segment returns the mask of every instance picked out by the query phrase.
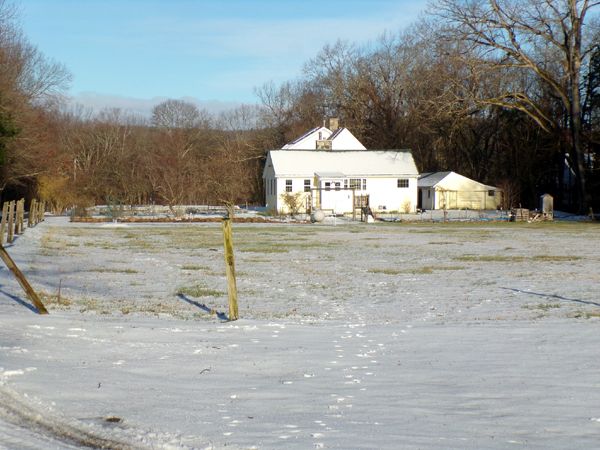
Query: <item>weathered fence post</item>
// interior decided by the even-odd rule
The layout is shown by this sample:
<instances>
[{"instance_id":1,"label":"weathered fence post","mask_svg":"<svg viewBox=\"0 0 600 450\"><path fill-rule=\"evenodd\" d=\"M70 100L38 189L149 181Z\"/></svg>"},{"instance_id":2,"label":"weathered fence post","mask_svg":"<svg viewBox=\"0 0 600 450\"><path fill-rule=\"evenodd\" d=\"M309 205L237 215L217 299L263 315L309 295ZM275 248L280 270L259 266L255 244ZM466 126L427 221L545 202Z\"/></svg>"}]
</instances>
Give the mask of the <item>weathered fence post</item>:
<instances>
[{"instance_id":1,"label":"weathered fence post","mask_svg":"<svg viewBox=\"0 0 600 450\"><path fill-rule=\"evenodd\" d=\"M35 211L36 216L35 223L36 225L40 223L42 221L41 216L42 218L42 202L40 201L39 200L36 204L36 213Z\"/></svg>"},{"instance_id":2,"label":"weathered fence post","mask_svg":"<svg viewBox=\"0 0 600 450\"><path fill-rule=\"evenodd\" d=\"M18 268L10 256L6 251L3 246L0 245L0 257L4 262L9 269L14 275L23 289L34 304L40 314L48 314L47 310L23 274Z\"/></svg>"},{"instance_id":3,"label":"weathered fence post","mask_svg":"<svg viewBox=\"0 0 600 450\"><path fill-rule=\"evenodd\" d=\"M15 223L15 235L19 235L23 233L23 223L24 203L24 199L23 199L16 201Z\"/></svg>"},{"instance_id":4,"label":"weathered fence post","mask_svg":"<svg viewBox=\"0 0 600 450\"><path fill-rule=\"evenodd\" d=\"M238 320L237 290L235 272L235 268L233 247L231 221L231 217L227 217L223 219L223 227L224 245L226 268L226 273L228 288L229 312L229 320Z\"/></svg>"},{"instance_id":5,"label":"weathered fence post","mask_svg":"<svg viewBox=\"0 0 600 450\"><path fill-rule=\"evenodd\" d=\"M32 199L30 203L29 211L28 216L28 227L33 227L35 224L35 215L36 203L36 199Z\"/></svg>"},{"instance_id":6,"label":"weathered fence post","mask_svg":"<svg viewBox=\"0 0 600 450\"><path fill-rule=\"evenodd\" d=\"M21 234L24 233L24 229L25 209L25 198L21 199L20 217L19 220L20 225L20 230Z\"/></svg>"},{"instance_id":7,"label":"weathered fence post","mask_svg":"<svg viewBox=\"0 0 600 450\"><path fill-rule=\"evenodd\" d=\"M10 201L9 205L8 214L8 224L7 241L8 243L12 243L14 239L14 219L15 205L15 201Z\"/></svg>"},{"instance_id":8,"label":"weathered fence post","mask_svg":"<svg viewBox=\"0 0 600 450\"><path fill-rule=\"evenodd\" d=\"M4 244L5 240L5 235L7 231L7 226L8 214L9 204L8 202L4 202L2 206L2 217L0 223L0 245Z\"/></svg>"}]
</instances>

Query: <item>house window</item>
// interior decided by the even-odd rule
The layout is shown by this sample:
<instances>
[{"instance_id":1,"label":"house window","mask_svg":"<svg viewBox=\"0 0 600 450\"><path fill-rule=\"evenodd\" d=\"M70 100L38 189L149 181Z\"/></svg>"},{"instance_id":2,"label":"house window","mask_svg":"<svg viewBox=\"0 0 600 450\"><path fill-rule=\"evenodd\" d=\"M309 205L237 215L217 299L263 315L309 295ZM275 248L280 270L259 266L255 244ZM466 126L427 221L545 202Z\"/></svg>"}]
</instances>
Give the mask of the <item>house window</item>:
<instances>
[{"instance_id":1,"label":"house window","mask_svg":"<svg viewBox=\"0 0 600 450\"><path fill-rule=\"evenodd\" d=\"M331 189L331 182L325 182L325 190L328 191Z\"/></svg>"},{"instance_id":2,"label":"house window","mask_svg":"<svg viewBox=\"0 0 600 450\"><path fill-rule=\"evenodd\" d=\"M431 190L429 190L427 191L428 197L429 198L431 198Z\"/></svg>"},{"instance_id":3,"label":"house window","mask_svg":"<svg viewBox=\"0 0 600 450\"><path fill-rule=\"evenodd\" d=\"M409 179L397 179L397 187L400 188L408 188L409 186Z\"/></svg>"},{"instance_id":4,"label":"house window","mask_svg":"<svg viewBox=\"0 0 600 450\"><path fill-rule=\"evenodd\" d=\"M367 188L367 181L366 179L362 179L362 190L366 190Z\"/></svg>"},{"instance_id":5,"label":"house window","mask_svg":"<svg viewBox=\"0 0 600 450\"><path fill-rule=\"evenodd\" d=\"M488 190L488 196L493 197L494 197L495 193L495 191L493 190Z\"/></svg>"},{"instance_id":6,"label":"house window","mask_svg":"<svg viewBox=\"0 0 600 450\"><path fill-rule=\"evenodd\" d=\"M291 179L287 179L286 182L286 192L292 192L292 181Z\"/></svg>"},{"instance_id":7,"label":"house window","mask_svg":"<svg viewBox=\"0 0 600 450\"><path fill-rule=\"evenodd\" d=\"M351 189L360 190L361 190L361 179L358 179L354 178L349 180L349 186Z\"/></svg>"},{"instance_id":8,"label":"house window","mask_svg":"<svg viewBox=\"0 0 600 450\"><path fill-rule=\"evenodd\" d=\"M311 180L309 179L305 179L304 182L304 192L310 192L311 188Z\"/></svg>"}]
</instances>

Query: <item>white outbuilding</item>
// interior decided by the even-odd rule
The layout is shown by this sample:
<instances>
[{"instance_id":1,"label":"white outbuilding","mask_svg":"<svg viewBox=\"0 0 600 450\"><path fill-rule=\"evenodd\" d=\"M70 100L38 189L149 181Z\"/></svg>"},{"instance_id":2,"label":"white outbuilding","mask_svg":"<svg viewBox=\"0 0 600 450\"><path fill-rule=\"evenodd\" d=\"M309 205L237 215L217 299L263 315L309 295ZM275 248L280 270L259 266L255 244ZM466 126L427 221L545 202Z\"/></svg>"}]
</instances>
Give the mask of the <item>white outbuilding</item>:
<instances>
[{"instance_id":1,"label":"white outbuilding","mask_svg":"<svg viewBox=\"0 0 600 450\"><path fill-rule=\"evenodd\" d=\"M411 152L407 150L368 150L345 128L339 128L333 131L325 127L317 127L280 149L269 151L263 173L266 206L268 210L280 213L290 213L292 203L302 213L317 209L329 211L335 214L352 214L357 208L369 206L373 212L388 211L415 212L417 207L417 183L418 173Z\"/></svg>"},{"instance_id":2,"label":"white outbuilding","mask_svg":"<svg viewBox=\"0 0 600 450\"><path fill-rule=\"evenodd\" d=\"M496 209L502 204L502 194L501 190L493 186L483 184L459 174L451 171L439 172L424 173L419 176L418 185L419 196L418 201L419 208L426 210L439 209L464 209L483 210Z\"/></svg>"}]
</instances>

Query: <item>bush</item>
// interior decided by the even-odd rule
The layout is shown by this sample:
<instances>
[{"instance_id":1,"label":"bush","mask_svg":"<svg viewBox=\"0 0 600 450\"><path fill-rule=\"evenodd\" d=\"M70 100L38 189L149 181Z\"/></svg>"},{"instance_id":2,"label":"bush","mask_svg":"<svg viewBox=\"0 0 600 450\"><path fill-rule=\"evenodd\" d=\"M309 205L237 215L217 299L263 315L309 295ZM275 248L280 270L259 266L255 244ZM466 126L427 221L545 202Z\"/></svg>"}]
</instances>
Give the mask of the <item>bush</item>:
<instances>
[{"instance_id":1,"label":"bush","mask_svg":"<svg viewBox=\"0 0 600 450\"><path fill-rule=\"evenodd\" d=\"M289 193L291 192L286 192L280 195L283 202L286 207L289 214L295 216L299 214L301 209L303 209L305 205L305 196L303 192Z\"/></svg>"}]
</instances>

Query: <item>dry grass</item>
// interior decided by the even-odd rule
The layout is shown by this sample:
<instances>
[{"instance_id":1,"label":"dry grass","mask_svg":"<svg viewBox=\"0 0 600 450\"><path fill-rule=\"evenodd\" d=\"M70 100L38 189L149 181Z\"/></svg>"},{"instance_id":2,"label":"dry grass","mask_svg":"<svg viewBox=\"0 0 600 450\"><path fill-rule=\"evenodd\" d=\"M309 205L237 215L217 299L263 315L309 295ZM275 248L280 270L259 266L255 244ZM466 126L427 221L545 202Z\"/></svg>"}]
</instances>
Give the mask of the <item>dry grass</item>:
<instances>
[{"instance_id":1,"label":"dry grass","mask_svg":"<svg viewBox=\"0 0 600 450\"><path fill-rule=\"evenodd\" d=\"M205 297L219 297L225 294L221 291L220 291L209 288L203 284L198 284L190 286L184 286L177 289L176 294L179 295L183 295L196 298Z\"/></svg>"},{"instance_id":2,"label":"dry grass","mask_svg":"<svg viewBox=\"0 0 600 450\"><path fill-rule=\"evenodd\" d=\"M188 271L209 271L212 269L211 268L205 265L201 265L187 264L188 265L183 265L181 266L181 270Z\"/></svg>"},{"instance_id":3,"label":"dry grass","mask_svg":"<svg viewBox=\"0 0 600 450\"><path fill-rule=\"evenodd\" d=\"M386 268L377 268L373 269L368 269L367 272L377 274L394 275L398 275L404 273L404 271L396 269Z\"/></svg>"},{"instance_id":4,"label":"dry grass","mask_svg":"<svg viewBox=\"0 0 600 450\"><path fill-rule=\"evenodd\" d=\"M431 274L437 271L448 271L463 270L466 268L462 266L423 266L421 267L401 270L397 269L389 268L382 268L368 269L367 272L372 273L383 274L388 275L411 274Z\"/></svg>"},{"instance_id":5,"label":"dry grass","mask_svg":"<svg viewBox=\"0 0 600 450\"><path fill-rule=\"evenodd\" d=\"M558 303L537 303L539 304L530 305L526 305L522 306L523 309L536 310L540 310L547 311L553 309L557 309L561 307L562 306Z\"/></svg>"},{"instance_id":6,"label":"dry grass","mask_svg":"<svg viewBox=\"0 0 600 450\"><path fill-rule=\"evenodd\" d=\"M525 261L544 262L563 262L576 261L581 259L581 257L573 255L535 255L531 256L515 255L476 255L468 254L466 255L462 255L454 258L455 260L469 262L521 262Z\"/></svg>"},{"instance_id":7,"label":"dry grass","mask_svg":"<svg viewBox=\"0 0 600 450\"><path fill-rule=\"evenodd\" d=\"M137 270L129 268L125 268L121 269L117 268L90 268L92 269L88 269L84 270L87 272L108 273L112 273L133 274L137 274L138 272Z\"/></svg>"}]
</instances>

